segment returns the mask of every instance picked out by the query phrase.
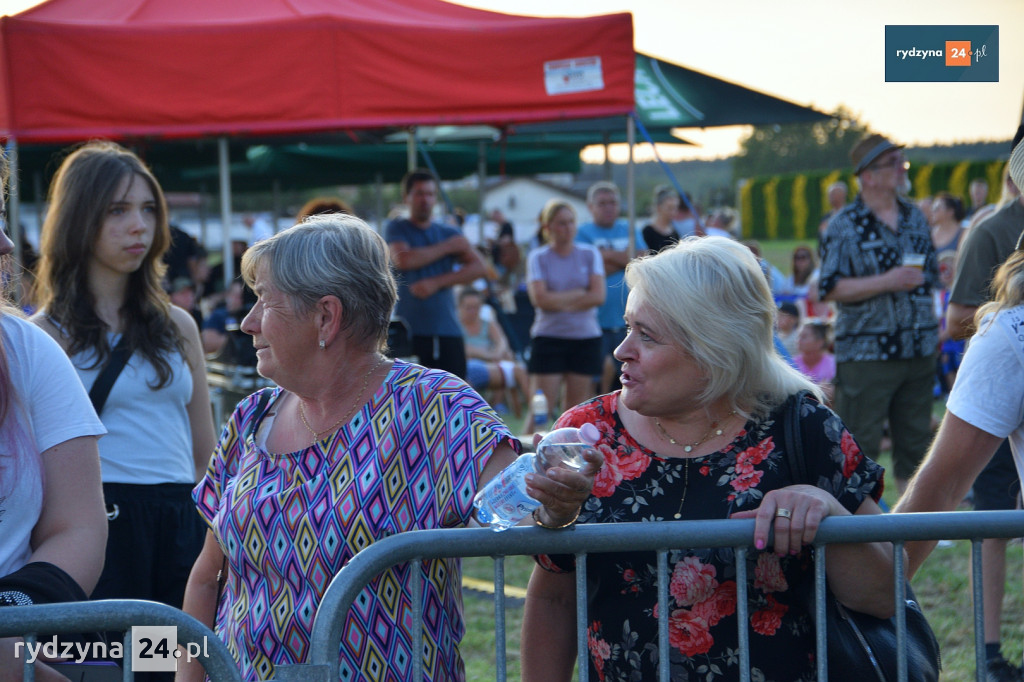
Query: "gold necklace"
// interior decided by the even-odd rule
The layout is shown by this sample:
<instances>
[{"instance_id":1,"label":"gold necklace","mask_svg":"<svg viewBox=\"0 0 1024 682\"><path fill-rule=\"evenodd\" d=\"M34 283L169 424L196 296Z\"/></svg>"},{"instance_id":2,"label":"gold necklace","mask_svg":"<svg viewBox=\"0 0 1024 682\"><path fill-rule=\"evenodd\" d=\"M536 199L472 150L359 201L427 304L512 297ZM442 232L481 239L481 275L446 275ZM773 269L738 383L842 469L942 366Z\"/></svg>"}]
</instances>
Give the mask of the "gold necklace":
<instances>
[{"instance_id":1,"label":"gold necklace","mask_svg":"<svg viewBox=\"0 0 1024 682\"><path fill-rule=\"evenodd\" d=\"M734 409L725 417L720 420L716 420L712 421L706 433L696 442L682 446L684 451L688 453L706 441L711 436L713 431L716 437L723 435L723 430L720 426L720 423L725 421L737 413ZM673 445L679 446L681 444L671 436L660 423L659 419L655 416L654 421L662 436L666 439Z\"/></svg>"},{"instance_id":2,"label":"gold necklace","mask_svg":"<svg viewBox=\"0 0 1024 682\"><path fill-rule=\"evenodd\" d=\"M679 507L673 517L675 519L681 519L681 511L687 495L688 489L690 465L690 458L685 458L684 479L684 488Z\"/></svg>"},{"instance_id":3,"label":"gold necklace","mask_svg":"<svg viewBox=\"0 0 1024 682\"><path fill-rule=\"evenodd\" d=\"M347 422L351 417L355 411L356 407L360 405L360 398L365 392L368 386L369 379L376 370L385 362L386 358L381 357L378 361L364 377L362 387L355 397L352 405L347 413L340 419L326 429L319 431L315 431L310 425L305 415L302 401L299 402L299 412L302 423L313 436L313 443L318 443L320 434L324 434L335 431L339 426Z\"/></svg>"}]
</instances>

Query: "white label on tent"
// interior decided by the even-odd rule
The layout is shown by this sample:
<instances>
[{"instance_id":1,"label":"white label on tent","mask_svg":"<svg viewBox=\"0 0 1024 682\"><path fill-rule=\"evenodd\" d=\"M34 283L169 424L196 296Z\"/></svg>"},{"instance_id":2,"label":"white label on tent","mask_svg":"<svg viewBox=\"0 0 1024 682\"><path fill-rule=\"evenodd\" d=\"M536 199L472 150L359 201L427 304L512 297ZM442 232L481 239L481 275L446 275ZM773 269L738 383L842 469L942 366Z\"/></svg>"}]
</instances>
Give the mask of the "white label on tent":
<instances>
[{"instance_id":1,"label":"white label on tent","mask_svg":"<svg viewBox=\"0 0 1024 682\"><path fill-rule=\"evenodd\" d=\"M546 91L548 95L556 95L599 90L604 90L603 74L600 56L580 58L545 62L544 67Z\"/></svg>"}]
</instances>

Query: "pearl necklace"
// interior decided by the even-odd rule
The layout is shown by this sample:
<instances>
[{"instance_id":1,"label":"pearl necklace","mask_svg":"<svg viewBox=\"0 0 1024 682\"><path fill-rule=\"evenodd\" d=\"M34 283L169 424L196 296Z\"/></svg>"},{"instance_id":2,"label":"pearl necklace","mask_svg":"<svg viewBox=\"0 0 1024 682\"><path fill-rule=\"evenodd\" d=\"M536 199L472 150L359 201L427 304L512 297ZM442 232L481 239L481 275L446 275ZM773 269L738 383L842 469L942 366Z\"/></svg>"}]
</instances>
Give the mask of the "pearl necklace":
<instances>
[{"instance_id":1,"label":"pearl necklace","mask_svg":"<svg viewBox=\"0 0 1024 682\"><path fill-rule=\"evenodd\" d=\"M386 358L381 357L378 361L364 377L362 386L358 394L357 393L349 410L344 416L329 427L320 431L315 431L310 425L306 417L301 399L299 403L299 414L302 422L307 429L313 436L313 443L319 442L319 435L335 431L339 426L347 422L354 413L356 408L360 405L360 398L365 392L368 386L369 379L380 366L385 362Z\"/></svg>"}]
</instances>

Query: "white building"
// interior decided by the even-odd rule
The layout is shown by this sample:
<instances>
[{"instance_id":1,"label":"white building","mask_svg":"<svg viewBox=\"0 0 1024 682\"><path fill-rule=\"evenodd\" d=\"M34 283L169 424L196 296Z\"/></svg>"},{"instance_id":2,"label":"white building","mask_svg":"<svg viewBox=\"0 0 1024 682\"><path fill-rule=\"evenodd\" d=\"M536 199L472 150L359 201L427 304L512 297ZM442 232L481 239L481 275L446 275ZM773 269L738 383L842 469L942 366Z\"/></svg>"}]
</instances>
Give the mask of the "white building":
<instances>
[{"instance_id":1,"label":"white building","mask_svg":"<svg viewBox=\"0 0 1024 682\"><path fill-rule=\"evenodd\" d=\"M560 186L527 177L505 179L490 187L485 192L484 198L485 216L489 217L485 230L485 237L496 237L497 226L489 220L490 213L497 209L514 225L516 243L529 242L537 232L540 212L547 201L556 198L566 201L575 208L578 223L588 222L591 218L586 206L585 198Z\"/></svg>"}]
</instances>

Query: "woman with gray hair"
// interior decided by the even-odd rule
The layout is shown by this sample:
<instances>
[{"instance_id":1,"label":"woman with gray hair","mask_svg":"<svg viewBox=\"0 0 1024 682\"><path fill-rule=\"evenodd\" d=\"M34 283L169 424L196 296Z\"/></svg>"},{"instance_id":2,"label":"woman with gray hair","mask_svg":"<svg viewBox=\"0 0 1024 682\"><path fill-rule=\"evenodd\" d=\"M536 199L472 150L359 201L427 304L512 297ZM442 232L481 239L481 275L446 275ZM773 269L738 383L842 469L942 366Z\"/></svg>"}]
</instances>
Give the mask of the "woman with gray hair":
<instances>
[{"instance_id":1,"label":"woman with gray hair","mask_svg":"<svg viewBox=\"0 0 1024 682\"><path fill-rule=\"evenodd\" d=\"M278 384L240 402L221 437L205 476L193 496L210 529L189 581L185 609L203 622L214 623L248 680L273 677L275 665L306 662L314 616L331 579L355 553L379 539L408 530L464 526L471 520L473 494L515 457L520 444L478 394L452 374L385 357L384 352L396 286L385 241L357 217L337 214L313 217L248 249L242 260L242 275L259 298L240 326L253 337L260 374ZM344 677L358 680L374 675L401 678L416 652L405 615L412 604L411 580L420 578L419 562L390 569L366 587L364 606L350 611L343 630L364 632L362 647L343 640L339 654ZM460 567L457 560L431 560L422 597L425 611L436 605L435 617L424 618L425 667L437 679L465 679L457 646L463 635ZM580 473L561 468L530 479L528 491L543 504L537 518L551 528L571 523L593 482L601 457L593 450ZM200 679L202 670L193 665L183 679ZM219 600L218 571L228 574Z\"/></svg>"},{"instance_id":2,"label":"woman with gray hair","mask_svg":"<svg viewBox=\"0 0 1024 682\"><path fill-rule=\"evenodd\" d=\"M822 519L828 516L879 513L883 469L865 458L839 418L814 399L789 400L803 390L820 399L820 391L777 355L772 338L775 307L765 278L752 253L740 243L720 237L688 238L654 256L632 261L625 273L630 292L626 308L627 337L614 353L623 364L620 391L600 396L563 414L555 426L595 423L603 435L597 446L606 460L580 516L579 523L658 522L730 518L756 518L749 572L750 649L753 679L814 680L814 632L803 598L812 583L814 567L809 546ZM670 552L669 652L659 652L655 553L600 553L588 560L588 643L591 675L598 679L656 679L659 658L669 656L673 679L738 678L737 574L733 549L680 548ZM575 658L574 556L540 556L528 588L523 628L523 680L570 679ZM831 545L826 560L830 587L841 602L854 609L884 618L893 615L892 550L888 543ZM798 417L809 486L788 469L783 426L790 409ZM774 547L766 546L773 527Z\"/></svg>"}]
</instances>

